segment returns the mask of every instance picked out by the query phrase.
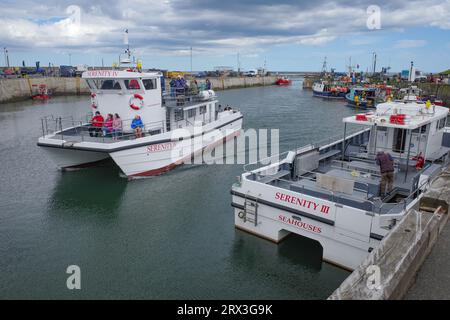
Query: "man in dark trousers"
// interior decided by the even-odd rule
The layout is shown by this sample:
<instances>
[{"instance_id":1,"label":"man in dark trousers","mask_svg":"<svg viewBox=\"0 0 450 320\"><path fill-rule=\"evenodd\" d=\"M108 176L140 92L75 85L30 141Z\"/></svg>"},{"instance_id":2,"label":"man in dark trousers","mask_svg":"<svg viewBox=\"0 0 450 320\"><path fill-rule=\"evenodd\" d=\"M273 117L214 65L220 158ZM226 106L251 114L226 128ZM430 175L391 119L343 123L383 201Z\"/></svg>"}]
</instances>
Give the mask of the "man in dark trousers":
<instances>
[{"instance_id":1,"label":"man in dark trousers","mask_svg":"<svg viewBox=\"0 0 450 320\"><path fill-rule=\"evenodd\" d=\"M384 197L386 190L388 194L392 190L393 186L394 178L394 161L392 157L389 153L383 151L379 151L376 157L376 162L380 167L381 176L380 191L380 196ZM387 190L385 189L387 184Z\"/></svg>"}]
</instances>

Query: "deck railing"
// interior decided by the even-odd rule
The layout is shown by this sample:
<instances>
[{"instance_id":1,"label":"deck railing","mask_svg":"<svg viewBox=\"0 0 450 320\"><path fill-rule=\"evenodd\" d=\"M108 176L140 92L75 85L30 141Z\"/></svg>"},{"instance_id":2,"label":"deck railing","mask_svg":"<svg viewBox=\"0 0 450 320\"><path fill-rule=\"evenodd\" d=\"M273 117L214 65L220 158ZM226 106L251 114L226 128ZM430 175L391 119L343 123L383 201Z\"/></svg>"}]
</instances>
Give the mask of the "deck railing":
<instances>
[{"instance_id":1,"label":"deck railing","mask_svg":"<svg viewBox=\"0 0 450 320\"><path fill-rule=\"evenodd\" d=\"M122 131L113 137L112 127L104 136L103 125L106 122L103 122L96 136L94 131L92 131L93 137L90 131L93 128L87 115L86 121L80 120L74 120L73 117L60 117L48 116L41 119L42 133L43 137L51 136L53 138L57 138L62 140L71 139L82 141L103 142L115 142L123 140L128 140L134 138L135 134L131 126L133 119L128 119L122 120ZM162 133L166 132L164 119L159 121L151 122L143 122L142 136L156 134Z\"/></svg>"}]
</instances>

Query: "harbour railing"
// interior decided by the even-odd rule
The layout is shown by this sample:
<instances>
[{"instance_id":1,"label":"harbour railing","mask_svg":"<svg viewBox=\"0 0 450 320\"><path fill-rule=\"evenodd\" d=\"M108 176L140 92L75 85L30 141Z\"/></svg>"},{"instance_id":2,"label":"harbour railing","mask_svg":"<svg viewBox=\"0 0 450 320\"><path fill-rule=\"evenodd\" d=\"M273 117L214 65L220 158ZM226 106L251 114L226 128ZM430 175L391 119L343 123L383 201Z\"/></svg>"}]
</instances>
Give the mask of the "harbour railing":
<instances>
[{"instance_id":1,"label":"harbour railing","mask_svg":"<svg viewBox=\"0 0 450 320\"><path fill-rule=\"evenodd\" d=\"M291 150L285 151L281 153L267 157L254 162L248 163L243 166L244 172L249 173L259 169L273 163L279 162L285 159L289 152L293 152L297 155L310 150L317 149L336 148L340 143L342 152L342 147L343 135L341 134L325 138L321 140L300 145L296 147ZM366 132L370 131L370 128L366 128L361 130L362 129L351 131L346 137L346 142L353 139L357 136Z\"/></svg>"}]
</instances>

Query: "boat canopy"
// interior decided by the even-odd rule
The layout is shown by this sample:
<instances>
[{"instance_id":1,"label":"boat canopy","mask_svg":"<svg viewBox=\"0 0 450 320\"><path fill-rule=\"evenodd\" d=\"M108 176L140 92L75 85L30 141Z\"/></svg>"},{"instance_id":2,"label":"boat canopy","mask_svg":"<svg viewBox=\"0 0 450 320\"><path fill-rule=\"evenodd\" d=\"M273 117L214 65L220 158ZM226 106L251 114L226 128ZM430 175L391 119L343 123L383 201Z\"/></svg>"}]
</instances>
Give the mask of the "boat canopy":
<instances>
[{"instance_id":1,"label":"boat canopy","mask_svg":"<svg viewBox=\"0 0 450 320\"><path fill-rule=\"evenodd\" d=\"M432 122L440 121L445 127L445 121L450 109L444 107L433 105L428 106L423 103L386 102L378 105L375 112L370 112L363 114L359 114L344 118L342 122L361 125L372 126L398 128L414 130ZM403 120L399 123L394 120L396 116L401 116Z\"/></svg>"}]
</instances>

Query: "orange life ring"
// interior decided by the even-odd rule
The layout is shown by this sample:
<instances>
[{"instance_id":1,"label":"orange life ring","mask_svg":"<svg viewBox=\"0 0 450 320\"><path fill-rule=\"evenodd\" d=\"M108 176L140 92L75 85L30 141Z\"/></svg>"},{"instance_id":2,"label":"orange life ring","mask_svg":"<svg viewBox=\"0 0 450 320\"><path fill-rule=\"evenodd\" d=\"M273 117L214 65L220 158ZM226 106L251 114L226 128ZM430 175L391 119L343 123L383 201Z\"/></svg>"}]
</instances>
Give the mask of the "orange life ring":
<instances>
[{"instance_id":1,"label":"orange life ring","mask_svg":"<svg viewBox=\"0 0 450 320\"><path fill-rule=\"evenodd\" d=\"M95 109L97 109L98 105L98 103L96 93L91 93L91 107Z\"/></svg>"},{"instance_id":2,"label":"orange life ring","mask_svg":"<svg viewBox=\"0 0 450 320\"><path fill-rule=\"evenodd\" d=\"M143 107L144 103L143 98L141 95L137 93L130 97L129 104L129 106L134 110L139 110ZM138 104L134 103L137 101L138 101Z\"/></svg>"}]
</instances>

